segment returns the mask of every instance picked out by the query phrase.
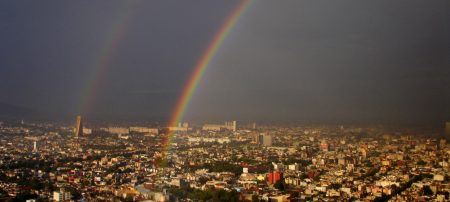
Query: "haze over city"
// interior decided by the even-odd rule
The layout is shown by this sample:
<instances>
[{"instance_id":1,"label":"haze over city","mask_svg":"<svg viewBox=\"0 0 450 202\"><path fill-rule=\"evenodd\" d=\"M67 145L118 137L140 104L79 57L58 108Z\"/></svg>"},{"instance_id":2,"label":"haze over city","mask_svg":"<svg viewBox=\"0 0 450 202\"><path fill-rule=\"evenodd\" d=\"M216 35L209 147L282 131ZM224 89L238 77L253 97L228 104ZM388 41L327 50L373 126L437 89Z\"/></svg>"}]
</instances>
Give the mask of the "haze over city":
<instances>
[{"instance_id":1,"label":"haze over city","mask_svg":"<svg viewBox=\"0 0 450 202\"><path fill-rule=\"evenodd\" d=\"M425 1L325 2L286 1L282 2L255 2L243 13L213 58L194 95L185 118L194 121L238 119L243 120L327 122L428 123L441 122L449 118L449 23L448 1ZM37 2L10 1L1 3L1 21L0 102L32 109L39 118L72 120L75 115L80 114L80 106L86 99L90 106L86 113L93 119L122 120L146 119L163 121L169 118L179 96L195 65L227 17L239 1L202 2L154 1L109 1L106 6L104 2ZM102 57L105 61L102 72L94 73ZM87 88L97 88L93 94L86 95Z\"/></svg>"}]
</instances>

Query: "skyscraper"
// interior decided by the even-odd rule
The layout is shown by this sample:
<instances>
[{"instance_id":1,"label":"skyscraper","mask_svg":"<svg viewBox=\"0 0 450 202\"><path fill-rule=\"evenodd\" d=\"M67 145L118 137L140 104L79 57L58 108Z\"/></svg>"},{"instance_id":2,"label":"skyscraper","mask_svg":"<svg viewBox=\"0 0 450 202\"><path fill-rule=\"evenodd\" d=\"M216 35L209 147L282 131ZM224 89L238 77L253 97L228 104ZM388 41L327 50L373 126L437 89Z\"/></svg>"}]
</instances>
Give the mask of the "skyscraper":
<instances>
[{"instance_id":1,"label":"skyscraper","mask_svg":"<svg viewBox=\"0 0 450 202\"><path fill-rule=\"evenodd\" d=\"M33 143L33 152L37 152L37 143L35 140Z\"/></svg>"},{"instance_id":2,"label":"skyscraper","mask_svg":"<svg viewBox=\"0 0 450 202\"><path fill-rule=\"evenodd\" d=\"M254 135L253 133L252 141L256 144L261 145L263 144L263 140L264 134L262 133L255 133Z\"/></svg>"},{"instance_id":3,"label":"skyscraper","mask_svg":"<svg viewBox=\"0 0 450 202\"><path fill-rule=\"evenodd\" d=\"M81 116L77 116L75 130L75 137L78 137L83 135L83 128Z\"/></svg>"},{"instance_id":4,"label":"skyscraper","mask_svg":"<svg viewBox=\"0 0 450 202\"><path fill-rule=\"evenodd\" d=\"M263 146L272 146L273 142L273 136L269 134L264 134L263 137Z\"/></svg>"}]
</instances>

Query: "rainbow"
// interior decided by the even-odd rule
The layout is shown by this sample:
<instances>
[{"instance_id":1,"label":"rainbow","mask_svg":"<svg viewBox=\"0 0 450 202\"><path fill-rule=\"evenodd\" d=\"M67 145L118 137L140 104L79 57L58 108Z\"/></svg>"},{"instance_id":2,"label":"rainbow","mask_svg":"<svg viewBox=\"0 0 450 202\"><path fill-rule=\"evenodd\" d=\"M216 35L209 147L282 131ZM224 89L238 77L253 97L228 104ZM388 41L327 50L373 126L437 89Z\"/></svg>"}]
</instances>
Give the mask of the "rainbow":
<instances>
[{"instance_id":1,"label":"rainbow","mask_svg":"<svg viewBox=\"0 0 450 202\"><path fill-rule=\"evenodd\" d=\"M238 21L238 20L249 6L252 0L242 0L238 6L236 7L225 21L213 38L206 49L197 62L188 80L185 85L179 98L176 105L168 124L169 127L177 126L178 123L181 122L185 114L187 107L188 107L193 95L195 92L201 79L209 65L223 43L227 36ZM166 136L163 141L162 152L163 159L169 149L171 141L175 132L168 132Z\"/></svg>"},{"instance_id":2,"label":"rainbow","mask_svg":"<svg viewBox=\"0 0 450 202\"><path fill-rule=\"evenodd\" d=\"M225 39L249 5L251 4L252 0L241 0L240 2L224 22L211 41L206 49L197 62L179 97L168 124L169 127L176 126L182 119L199 83L207 68L223 43ZM108 67L110 67L109 63L126 30L127 25L130 17L128 13L131 9L129 3L117 19L103 45L99 55L95 60L92 74L86 83L84 89L81 103L78 109L78 113L83 114L90 112L91 105L96 93L100 90L101 85L107 74ZM163 138L161 150L162 158L163 160L169 150L170 143L175 133L173 132L168 132Z\"/></svg>"},{"instance_id":3,"label":"rainbow","mask_svg":"<svg viewBox=\"0 0 450 202\"><path fill-rule=\"evenodd\" d=\"M95 61L92 72L85 85L84 89L82 93L82 100L80 106L78 106L78 113L81 114L89 113L94 98L98 91L99 91L104 80L107 75L107 72L111 58L114 54L114 52L122 39L127 27L128 22L130 18L129 12L131 9L132 4L127 3L118 17L112 26L111 30L107 33L110 33L106 38L98 56L94 61Z\"/></svg>"}]
</instances>

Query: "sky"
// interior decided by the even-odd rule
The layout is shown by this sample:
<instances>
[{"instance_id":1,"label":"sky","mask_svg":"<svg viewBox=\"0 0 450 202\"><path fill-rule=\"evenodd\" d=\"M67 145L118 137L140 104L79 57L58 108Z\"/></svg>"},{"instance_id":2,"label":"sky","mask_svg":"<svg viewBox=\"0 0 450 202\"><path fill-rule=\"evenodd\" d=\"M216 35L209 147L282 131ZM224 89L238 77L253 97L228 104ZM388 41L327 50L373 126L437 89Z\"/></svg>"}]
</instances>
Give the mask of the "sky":
<instances>
[{"instance_id":1,"label":"sky","mask_svg":"<svg viewBox=\"0 0 450 202\"><path fill-rule=\"evenodd\" d=\"M233 120L254 121L393 123L435 123L450 119L450 2L446 0L424 1L419 0L341 1L311 1L288 0L284 1L254 1L241 16L214 57L199 84L183 120L196 122ZM20 1L0 1L0 102L34 109L43 117L55 120L73 117L81 112L87 103L89 110L82 113L92 119L119 120L164 120L170 117L181 91L196 63L226 19L240 2L236 0L230 1L162 1ZM101 55L105 55L105 71L95 75ZM117 38L111 46L109 38ZM86 95L94 87L93 95Z\"/></svg>"}]
</instances>

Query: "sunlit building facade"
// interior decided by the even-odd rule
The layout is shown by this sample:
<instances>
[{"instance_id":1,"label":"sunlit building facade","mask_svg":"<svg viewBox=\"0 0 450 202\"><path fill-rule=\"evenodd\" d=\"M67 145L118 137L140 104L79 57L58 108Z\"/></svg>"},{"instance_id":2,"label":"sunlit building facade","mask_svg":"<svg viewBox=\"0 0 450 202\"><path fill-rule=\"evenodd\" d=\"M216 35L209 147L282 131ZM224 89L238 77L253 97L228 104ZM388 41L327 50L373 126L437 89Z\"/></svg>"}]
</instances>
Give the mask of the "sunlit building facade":
<instances>
[{"instance_id":1,"label":"sunlit building facade","mask_svg":"<svg viewBox=\"0 0 450 202\"><path fill-rule=\"evenodd\" d=\"M75 137L83 136L83 127L82 120L81 116L77 116L76 120L75 133Z\"/></svg>"}]
</instances>

